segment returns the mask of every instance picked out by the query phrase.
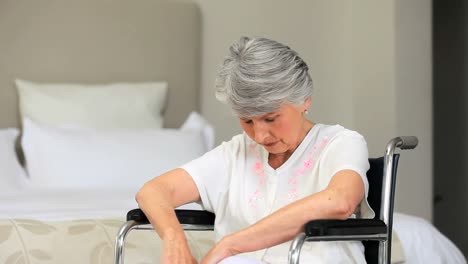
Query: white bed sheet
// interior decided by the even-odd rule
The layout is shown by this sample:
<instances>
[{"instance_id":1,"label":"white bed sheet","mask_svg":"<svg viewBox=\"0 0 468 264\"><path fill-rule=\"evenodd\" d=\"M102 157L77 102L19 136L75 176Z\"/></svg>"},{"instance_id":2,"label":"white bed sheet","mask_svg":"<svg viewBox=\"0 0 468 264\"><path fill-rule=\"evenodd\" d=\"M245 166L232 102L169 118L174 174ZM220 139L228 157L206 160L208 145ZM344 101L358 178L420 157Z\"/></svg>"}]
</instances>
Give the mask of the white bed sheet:
<instances>
[{"instance_id":1,"label":"white bed sheet","mask_svg":"<svg viewBox=\"0 0 468 264\"><path fill-rule=\"evenodd\" d=\"M128 211L138 207L134 197L137 190L117 190L113 189L89 190L54 190L27 188L10 193L0 194L0 218L23 218L47 221L59 221L64 220L116 218L120 218L124 219ZM188 204L179 208L201 210L201 206L197 204Z\"/></svg>"},{"instance_id":2,"label":"white bed sheet","mask_svg":"<svg viewBox=\"0 0 468 264\"><path fill-rule=\"evenodd\" d=\"M393 228L397 234L401 242L404 251L406 263L411 264L424 264L428 263L433 264L466 264L467 262L464 256L454 243L437 230L433 225L423 218L400 213L394 213L394 220Z\"/></svg>"}]
</instances>

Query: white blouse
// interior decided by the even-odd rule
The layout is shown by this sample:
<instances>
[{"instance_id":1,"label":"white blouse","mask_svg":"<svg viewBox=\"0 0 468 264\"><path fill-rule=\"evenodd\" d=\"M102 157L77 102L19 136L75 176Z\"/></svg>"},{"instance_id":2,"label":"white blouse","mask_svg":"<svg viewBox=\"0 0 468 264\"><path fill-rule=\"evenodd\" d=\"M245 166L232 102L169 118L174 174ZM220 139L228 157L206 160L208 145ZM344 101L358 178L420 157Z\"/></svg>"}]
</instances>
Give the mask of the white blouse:
<instances>
[{"instance_id":1,"label":"white blouse","mask_svg":"<svg viewBox=\"0 0 468 264\"><path fill-rule=\"evenodd\" d=\"M318 192L326 188L332 177L339 171L346 169L352 170L361 175L365 187L366 199L368 190L368 182L365 174L369 168L367 143L360 134L337 125L332 126L320 124L315 124L298 147L286 162L274 170L268 163L268 152L260 145L256 143L244 134L236 135L228 142L224 142L219 146L201 157L182 166L192 177L198 189L204 209L216 213L215 228L216 241L227 235L241 230L253 224L277 210L292 202ZM301 252L301 263L365 263L362 242L305 242ZM286 263L290 241L270 248L242 254L267 263ZM374 213L367 203L367 199L363 200L352 217L365 218L374 218Z\"/></svg>"}]
</instances>

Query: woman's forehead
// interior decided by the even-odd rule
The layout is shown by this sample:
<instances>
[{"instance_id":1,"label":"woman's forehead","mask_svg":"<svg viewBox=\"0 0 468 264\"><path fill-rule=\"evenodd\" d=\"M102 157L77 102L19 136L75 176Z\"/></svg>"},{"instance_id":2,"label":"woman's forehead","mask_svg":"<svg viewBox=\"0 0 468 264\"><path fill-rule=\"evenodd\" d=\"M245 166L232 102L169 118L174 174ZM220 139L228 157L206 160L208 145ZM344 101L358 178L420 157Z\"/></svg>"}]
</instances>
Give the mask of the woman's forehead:
<instances>
[{"instance_id":1,"label":"woman's forehead","mask_svg":"<svg viewBox=\"0 0 468 264\"><path fill-rule=\"evenodd\" d=\"M277 114L289 112L293 109L297 110L297 106L293 104L289 103L283 103L278 110L271 112L263 113L258 115L252 116L238 116L239 118L243 120L248 119L260 119L272 116Z\"/></svg>"},{"instance_id":2,"label":"woman's forehead","mask_svg":"<svg viewBox=\"0 0 468 264\"><path fill-rule=\"evenodd\" d=\"M264 118L278 113L278 111L274 111L276 112L271 112L259 115L253 116L239 116L239 118L244 120L249 119L262 119Z\"/></svg>"}]
</instances>

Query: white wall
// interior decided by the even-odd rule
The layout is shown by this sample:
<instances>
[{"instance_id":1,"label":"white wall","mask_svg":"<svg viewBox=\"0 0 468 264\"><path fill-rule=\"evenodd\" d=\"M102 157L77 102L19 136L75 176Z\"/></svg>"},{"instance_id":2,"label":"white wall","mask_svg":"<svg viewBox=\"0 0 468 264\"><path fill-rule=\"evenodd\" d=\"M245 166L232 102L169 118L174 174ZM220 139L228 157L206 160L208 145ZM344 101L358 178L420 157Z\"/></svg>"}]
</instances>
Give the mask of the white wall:
<instances>
[{"instance_id":1,"label":"white wall","mask_svg":"<svg viewBox=\"0 0 468 264\"><path fill-rule=\"evenodd\" d=\"M258 35L275 39L288 45L299 52L309 66L316 90L314 94L310 117L314 122L339 123L349 128L357 130L367 137L371 156L381 156L388 139L398 135L418 135L421 141L418 151L403 153L397 187L396 209L432 220L432 137L430 57L430 1L422 0L406 1L402 0L384 1L361 0L357 1L339 0L330 1L314 0L273 1L269 0L248 1L193 0L199 4L202 22L202 112L215 126L217 133L217 141L227 140L240 131L237 121L231 114L229 109L215 100L213 84L218 66L221 62L230 44L242 35Z\"/></svg>"}]
</instances>

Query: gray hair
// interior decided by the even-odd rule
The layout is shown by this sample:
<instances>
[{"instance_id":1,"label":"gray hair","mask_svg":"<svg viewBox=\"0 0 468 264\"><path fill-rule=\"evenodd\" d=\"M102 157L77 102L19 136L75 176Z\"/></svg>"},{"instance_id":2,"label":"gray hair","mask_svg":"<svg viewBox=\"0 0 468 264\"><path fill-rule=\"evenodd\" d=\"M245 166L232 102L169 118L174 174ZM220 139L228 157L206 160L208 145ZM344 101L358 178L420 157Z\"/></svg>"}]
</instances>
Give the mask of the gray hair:
<instances>
[{"instance_id":1,"label":"gray hair","mask_svg":"<svg viewBox=\"0 0 468 264\"><path fill-rule=\"evenodd\" d=\"M241 37L238 41L231 45L229 52L219 70L216 80L216 99L231 106L233 111L240 117L253 117L276 111L285 103L291 103L295 105L301 105L312 93L312 80L308 72L308 66L298 55L295 51L280 43L266 38L257 38Z\"/></svg>"}]
</instances>

